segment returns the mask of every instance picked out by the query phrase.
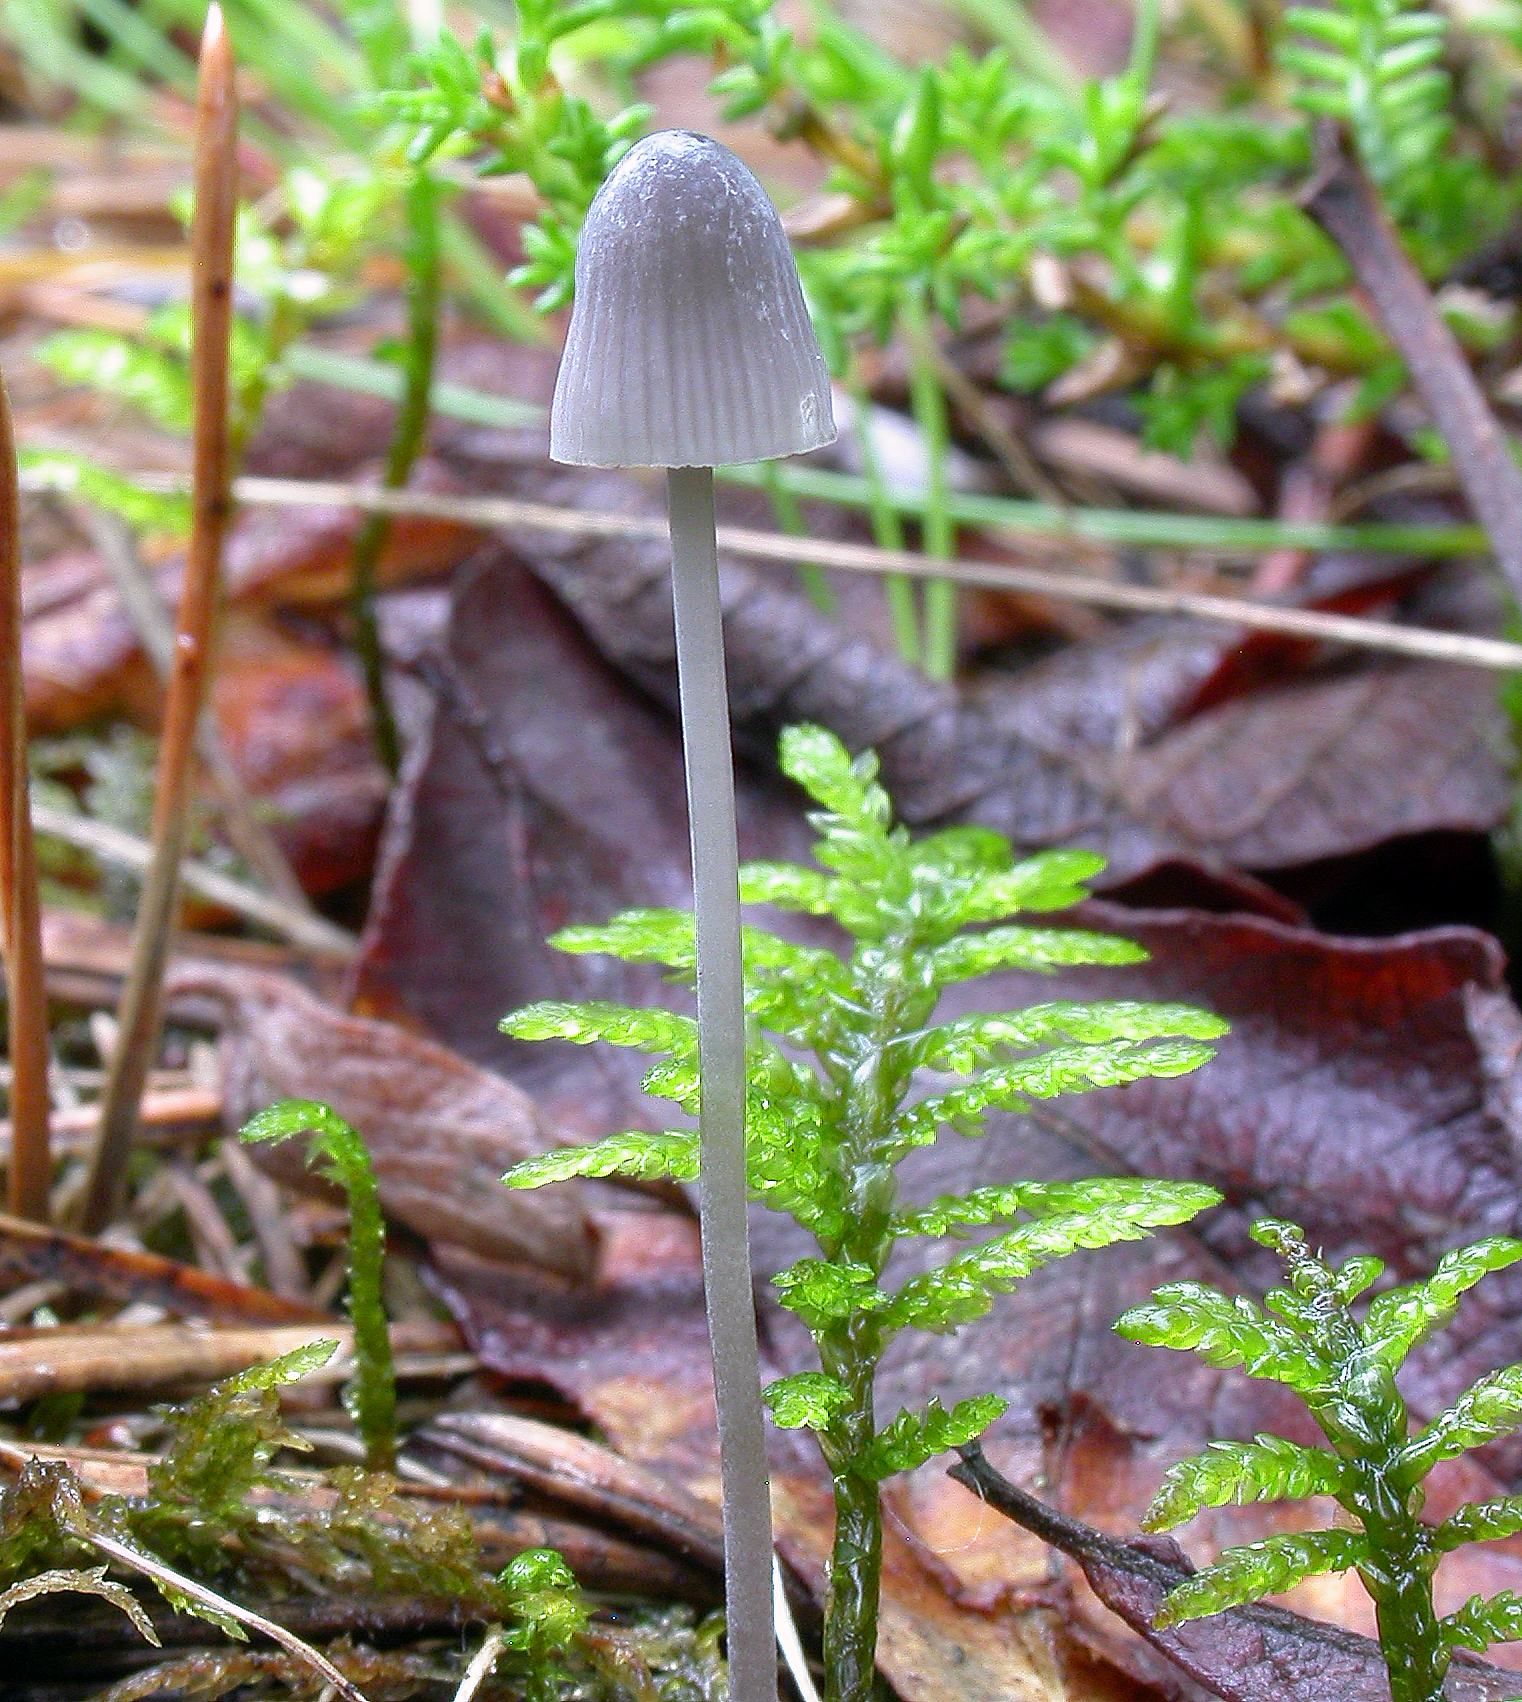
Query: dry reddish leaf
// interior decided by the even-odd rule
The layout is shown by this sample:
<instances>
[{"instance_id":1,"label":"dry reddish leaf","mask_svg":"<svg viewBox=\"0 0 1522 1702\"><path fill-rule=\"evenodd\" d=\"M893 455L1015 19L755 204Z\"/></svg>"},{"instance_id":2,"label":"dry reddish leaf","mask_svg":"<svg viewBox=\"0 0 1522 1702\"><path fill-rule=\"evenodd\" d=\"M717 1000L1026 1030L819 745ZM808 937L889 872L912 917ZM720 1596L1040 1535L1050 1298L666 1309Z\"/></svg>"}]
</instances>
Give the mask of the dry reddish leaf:
<instances>
[{"instance_id":1,"label":"dry reddish leaf","mask_svg":"<svg viewBox=\"0 0 1522 1702\"><path fill-rule=\"evenodd\" d=\"M1130 629L1112 643L1076 646L1017 674L987 674L963 693L933 683L862 637L839 630L777 579L731 563L724 570L731 703L740 739L768 751L778 726L805 719L831 726L852 748L875 747L902 815L921 824L954 814L995 825L1021 847L1080 842L1106 851L1113 879L1124 879L1164 857L1194 854L1269 869L1367 848L1395 835L1443 828L1485 832L1503 817L1508 794L1498 711L1489 679L1469 671L1426 664L1362 664L1209 710L1176 732L1172 725L1234 645L1231 634L1173 624ZM509 540L522 558L566 602L598 648L643 689L674 703L674 656L665 547L653 541L583 540L518 531ZM476 433L461 447L441 447L468 483L548 502L619 512L654 512L659 492L616 473L544 467L531 458L526 439ZM1392 788L1371 777L1399 770L1406 784Z\"/></svg>"},{"instance_id":2,"label":"dry reddish leaf","mask_svg":"<svg viewBox=\"0 0 1522 1702\"><path fill-rule=\"evenodd\" d=\"M151 723L157 716L158 691L135 631L107 570L93 557L73 551L27 568L23 657L30 722L42 731L59 732L108 710L120 710ZM363 517L353 509L313 506L249 509L239 515L230 533L226 553L227 595L235 607L337 602L347 593L351 552ZM382 585L404 584L445 574L479 545L480 533L455 523L407 515L394 521L378 569ZM175 606L182 567L176 558L155 570L154 581L166 609ZM422 463L412 482L424 491L457 491L459 485L435 462ZM342 470L362 483L375 470L349 467Z\"/></svg>"},{"instance_id":3,"label":"dry reddish leaf","mask_svg":"<svg viewBox=\"0 0 1522 1702\"><path fill-rule=\"evenodd\" d=\"M1502 953L1491 937L1470 929L1442 929L1385 941L1337 940L1253 918L1130 912L1095 903L1091 920L1145 944L1152 960L1125 975L1136 996L1186 999L1217 1011L1233 1023L1214 1063L1193 1077L1085 1096L1061 1108L1071 1127L1113 1162L1142 1173L1193 1177L1221 1187L1232 1207L1208 1228L1210 1243L1251 1287L1274 1280L1274 1266L1245 1236L1246 1215L1266 1211L1301 1222L1333 1258L1373 1251L1403 1280L1424 1273L1452 1244L1522 1228L1519 1151L1522 1020L1504 989ZM1406 1375L1416 1409L1433 1412L1484 1371L1522 1358L1522 1278L1500 1272L1467 1299L1453 1328L1417 1352ZM955 995L988 1006L1053 996L1087 997L1114 981L1079 971L1048 978L1003 976ZM1522 1448L1507 1442L1490 1451L1491 1464L1511 1479L1522 1465Z\"/></svg>"},{"instance_id":4,"label":"dry reddish leaf","mask_svg":"<svg viewBox=\"0 0 1522 1702\"><path fill-rule=\"evenodd\" d=\"M522 1091L438 1045L381 1022L348 1016L326 1005L285 977L203 963L183 963L170 970L165 995L208 1001L220 1010L225 1117L234 1131L257 1110L286 1097L327 1103L361 1133L371 1154L383 1207L390 1216L432 1240L475 1250L489 1257L522 1261L573 1279L590 1271L596 1239L575 1183L527 1194L501 1188L498 1178L513 1162L561 1143L556 1132ZM314 1187L298 1141L250 1149L261 1166L292 1187Z\"/></svg>"},{"instance_id":5,"label":"dry reddish leaf","mask_svg":"<svg viewBox=\"0 0 1522 1702\"><path fill-rule=\"evenodd\" d=\"M371 748L364 692L355 672L334 649L290 640L266 619L237 610L225 623L211 696L223 749L280 846L304 890L319 895L363 877L370 872L389 783Z\"/></svg>"},{"instance_id":6,"label":"dry reddish leaf","mask_svg":"<svg viewBox=\"0 0 1522 1702\"><path fill-rule=\"evenodd\" d=\"M158 684L114 587L106 583L85 584L78 594L52 603L26 619L23 629L22 657L29 725L40 733L60 733L109 710L126 709L150 720L156 713Z\"/></svg>"},{"instance_id":7,"label":"dry reddish leaf","mask_svg":"<svg viewBox=\"0 0 1522 1702\"><path fill-rule=\"evenodd\" d=\"M229 539L227 554L228 595L233 600L298 604L339 602L348 594L353 546L364 517L352 508L313 505L245 509ZM401 584L445 574L480 543L480 533L459 523L415 515L394 517L376 570L381 585ZM414 470L409 487L431 494L457 494L461 486L438 462L424 458ZM378 482L379 469L371 464L345 468L345 479L361 484ZM301 476L314 477L310 467Z\"/></svg>"},{"instance_id":8,"label":"dry reddish leaf","mask_svg":"<svg viewBox=\"0 0 1522 1702\"><path fill-rule=\"evenodd\" d=\"M1347 853L1387 839L1442 827L1484 831L1503 817L1511 785L1499 756L1500 721L1493 682L1480 672L1430 664L1379 663L1338 676L1279 687L1213 708L1117 765L1115 791L1131 815L1197 851L1239 866L1268 870Z\"/></svg>"},{"instance_id":9,"label":"dry reddish leaf","mask_svg":"<svg viewBox=\"0 0 1522 1702\"><path fill-rule=\"evenodd\" d=\"M1503 993L1501 949L1491 937L1471 928L1448 928L1377 941L1335 938L1257 918L1127 910L1097 900L1083 911L1084 922L1138 941L1151 954L1148 963L1120 971L1071 971L1052 976L1004 974L949 991L945 1008L1005 1008L1053 997L1127 996L1192 1002L1215 1011L1233 1024L1211 1065L1187 1078L1089 1094L1062 1104L1062 1115L1123 1167L1147 1174L1193 1176L1222 1188L1234 1207L1264 1210L1300 1221L1334 1256L1372 1250L1405 1277L1427 1268L1457 1239L1511 1229L1517 1209L1518 1175L1506 1107L1493 1103L1492 1081L1509 1081L1512 1058L1495 1053L1505 1012L1517 1017ZM1248 1243L1218 1226L1211 1243L1235 1261L1247 1255ZM1470 1006L1480 998L1491 1024L1477 1033Z\"/></svg>"},{"instance_id":10,"label":"dry reddish leaf","mask_svg":"<svg viewBox=\"0 0 1522 1702\"><path fill-rule=\"evenodd\" d=\"M499 555L473 562L458 584L448 650L429 673L438 702L392 813L374 891L360 987L368 1009L404 1012L471 1058L503 1067L559 1123L592 1136L642 1112L639 1059L607 1046L530 1045L504 1040L496 1027L506 1011L537 997L602 997L641 1005L674 997L656 969L567 956L548 948L545 937L567 922L599 920L621 907L691 903L679 740L669 717L628 688L584 642L571 619L526 571ZM740 789L740 834L746 856L801 856L810 836L781 784L750 778Z\"/></svg>"}]
</instances>

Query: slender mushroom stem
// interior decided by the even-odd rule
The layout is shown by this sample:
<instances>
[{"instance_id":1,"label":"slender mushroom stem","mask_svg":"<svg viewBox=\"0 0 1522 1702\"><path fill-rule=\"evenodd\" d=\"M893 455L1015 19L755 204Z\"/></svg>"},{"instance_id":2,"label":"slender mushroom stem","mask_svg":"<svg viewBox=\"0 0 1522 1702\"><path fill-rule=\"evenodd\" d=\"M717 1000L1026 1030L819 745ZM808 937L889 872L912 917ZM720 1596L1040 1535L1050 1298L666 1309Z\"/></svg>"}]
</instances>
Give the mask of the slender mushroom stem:
<instances>
[{"instance_id":1,"label":"slender mushroom stem","mask_svg":"<svg viewBox=\"0 0 1522 1702\"><path fill-rule=\"evenodd\" d=\"M232 311L233 245L237 195L237 108L231 52L219 4L208 9L199 65L191 267L193 330L192 363L194 404L192 530L178 615L157 771L153 828L154 857L140 900L129 969L118 1014L118 1039L103 1094L100 1130L80 1220L85 1233L97 1233L111 1221L121 1204L143 1087L156 1050L160 1024L162 983L179 886L179 868L186 838L192 759L210 665L223 539L229 512L230 450L228 356Z\"/></svg>"},{"instance_id":2,"label":"slender mushroom stem","mask_svg":"<svg viewBox=\"0 0 1522 1702\"><path fill-rule=\"evenodd\" d=\"M47 1020L35 851L29 802L24 684L21 662L22 617L20 575L19 502L13 432L8 401L0 383L0 675L4 691L4 725L0 732L0 943L4 951L8 1009L8 1039L12 1079L10 1097L12 1144L8 1183L9 1206L13 1215L47 1223L51 1174Z\"/></svg>"},{"instance_id":3,"label":"slender mushroom stem","mask_svg":"<svg viewBox=\"0 0 1522 1702\"><path fill-rule=\"evenodd\" d=\"M746 1046L734 788L717 560L712 468L672 468L668 480L678 675L694 872L701 1093L701 1231L721 1459L730 1694L735 1702L776 1702L771 1520L748 1231L745 1156Z\"/></svg>"}]
</instances>

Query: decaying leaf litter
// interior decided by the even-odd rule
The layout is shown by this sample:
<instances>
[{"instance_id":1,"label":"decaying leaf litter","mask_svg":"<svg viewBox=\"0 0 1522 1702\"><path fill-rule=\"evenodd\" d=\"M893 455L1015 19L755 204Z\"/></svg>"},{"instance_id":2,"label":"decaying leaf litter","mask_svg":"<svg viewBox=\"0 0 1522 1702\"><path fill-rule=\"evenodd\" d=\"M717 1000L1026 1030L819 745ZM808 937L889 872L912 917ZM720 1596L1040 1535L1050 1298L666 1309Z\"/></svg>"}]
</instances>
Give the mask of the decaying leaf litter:
<instances>
[{"instance_id":1,"label":"decaying leaf litter","mask_svg":"<svg viewBox=\"0 0 1522 1702\"><path fill-rule=\"evenodd\" d=\"M295 949L253 951L185 934L166 989L174 1030L149 1088L128 1243L111 1247L17 1224L4 1230L15 1470L41 1433L87 1486L121 1489L159 1438L135 1391L181 1389L287 1350L304 1316L324 1335L343 1274L341 1211L284 1152L276 1185L224 1136L272 1097L322 1097L367 1133L393 1235L391 1311L417 1482L480 1512L487 1554L555 1545L593 1587L711 1606L714 1587L713 1460L694 1229L679 1198L582 1183L550 1197L499 1193L491 1179L517 1157L649 1117L623 1058L527 1051L496 1034L501 1011L542 996L681 999L655 975L556 957L542 943L559 924L687 898L662 547L477 530L420 518L391 528L380 611L409 758L394 790L373 758L338 613L358 522L345 510L241 514L226 562L232 606L213 696L226 752L303 886L364 936L346 978ZM1504 926L1485 840L1510 809L1508 731L1489 675L1446 665L1351 658L1182 621L1085 622L1028 599L978 604L958 684L935 684L888 654L880 609L840 580L841 620L825 621L785 575L731 563L725 582L747 852L796 858L808 844L796 801L768 765L778 726L808 718L880 753L897 806L916 824L981 821L1027 848L1083 843L1109 856L1112 899L1083 920L1141 939L1152 954L1125 994L1197 1001L1234 1023L1212 1070L1178 1083L1137 1084L918 1155L916 1197L1021 1177L1131 1170L1212 1181L1230 1204L1201 1225L1038 1275L976 1327L891 1363L885 1395L918 1401L998 1387L1014 1399L985 1442L990 1459L1065 1513L1128 1537L1167 1464L1210 1438L1295 1431L1296 1416L1259 1384L1148 1359L1107 1333L1117 1311L1184 1272L1253 1291L1265 1280L1242 1225L1262 1209L1297 1217L1336 1255L1369 1249L1412 1276L1452 1242L1513 1228L1518 1017L1490 931ZM1036 1543L970 1499L935 1460L893 1486L882 1671L905 1697L992 1692L1031 1697L1194 1694ZM16 330L4 362L23 430L133 469L177 467L179 449L30 368L25 351L46 324L130 324L137 250L94 278L35 244L57 209L118 229L125 207L172 253L165 193L183 149L138 167L115 203L49 134L43 165L65 164L22 244L50 261L12 287ZM117 578L56 498L32 498L23 593L26 703L34 728L65 737L105 715L152 719L158 690ZM652 501L638 479L547 468L539 433L438 417L419 485L641 515ZM46 916L65 1162L77 1163L109 1031L84 1008L107 1009L127 965L119 930ZM246 465L254 472L360 481L386 455L389 409L309 382L276 397ZM1400 609L1415 625L1493 630L1497 604L1483 573L1323 557L1308 565L1303 594L1332 608ZM59 1674L59 1639L77 1646L68 1694L88 1694L139 1640L117 1610L58 1597L14 1614L1 1634L40 1685ZM1518 1357L1504 1276L1414 1370L1412 1406L1430 1413L1478 1372ZM343 1612L314 1593L281 1604L299 1636L409 1643L451 1623L403 1594ZM783 1554L818 1597L825 1487L807 1451L779 1436L775 1464ZM446 341L444 378L542 405L553 359L486 340L462 322ZM385 1652L343 1658L366 1695L449 1693L449 1662ZM287 1418L342 1460L354 1452L329 1369L287 1395ZM1235 1626L1188 1671L1219 1694L1260 1694ZM1221 1508L1186 1534L1194 1560L1275 1526L1272 1510ZM1070 500L1110 499L1090 446L1047 469ZM1448 1583L1454 1596L1508 1586L1518 1560L1502 1543ZM1457 1502L1515 1483L1504 1443L1444 1489ZM1293 1605L1366 1630L1356 1590L1319 1583ZM795 1324L763 1301L769 1356L779 1371L802 1365ZM1312 1669L1328 1642L1288 1621L1273 1666ZM611 1447L590 1457L514 1413L592 1425ZM388 310L378 294L333 348L365 349ZM88 743L47 759L78 790L99 762ZM1370 1672L1367 1644L1335 1643L1349 1697ZM758 1219L761 1274L797 1251ZM1454 1694L1505 1695L1505 1682L1468 1668ZM1058 997L1104 992L1092 970L1057 977ZM1159 495L1130 439L1125 488ZM54 845L49 873L78 894L83 874ZM977 1002L1051 996L1039 991L972 984ZM166 603L179 584L173 556L148 564ZM858 536L826 510L808 510L819 536ZM891 355L878 379L884 402L904 399ZM16 127L17 160L36 162L39 131ZM668 1669L702 1688L697 1646ZM180 1621L160 1635L204 1644L206 1629ZM765 521L764 504L736 495L735 518ZM966 543L997 558L1009 544L987 533Z\"/></svg>"}]
</instances>

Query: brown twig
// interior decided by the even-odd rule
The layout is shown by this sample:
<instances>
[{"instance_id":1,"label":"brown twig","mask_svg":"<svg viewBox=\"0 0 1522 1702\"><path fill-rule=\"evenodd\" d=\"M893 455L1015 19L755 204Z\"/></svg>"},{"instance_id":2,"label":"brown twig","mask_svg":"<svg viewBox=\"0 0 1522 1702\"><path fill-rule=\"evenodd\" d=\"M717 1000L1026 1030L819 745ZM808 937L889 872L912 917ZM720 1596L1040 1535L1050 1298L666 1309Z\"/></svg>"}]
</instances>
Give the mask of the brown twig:
<instances>
[{"instance_id":1,"label":"brown twig","mask_svg":"<svg viewBox=\"0 0 1522 1702\"><path fill-rule=\"evenodd\" d=\"M1199 1684L1227 1702L1388 1702L1389 1684L1379 1645L1367 1637L1264 1603L1243 1606L1165 1630L1157 1630L1151 1621L1167 1594L1194 1570L1170 1538L1120 1541L1054 1509L1006 1480L973 1443L958 1449L963 1459L948 1473L987 1504L1076 1562L1101 1601ZM1516 1677L1463 1652L1454 1660L1445 1694L1449 1702L1499 1702L1516 1691Z\"/></svg>"},{"instance_id":2,"label":"brown twig","mask_svg":"<svg viewBox=\"0 0 1522 1702\"><path fill-rule=\"evenodd\" d=\"M118 1014L119 1038L103 1099L101 1136L92 1165L81 1220L87 1234L102 1230L120 1208L142 1089L156 1049L160 1020L163 970L167 958L186 831L192 759L210 662L223 539L229 512L228 348L231 328L233 247L237 194L237 106L231 54L220 7L209 8L201 49L196 118L195 207L191 241L194 397L192 531L179 610L158 766L153 828L154 860L143 890L134 938L133 958Z\"/></svg>"},{"instance_id":3,"label":"brown twig","mask_svg":"<svg viewBox=\"0 0 1522 1702\"><path fill-rule=\"evenodd\" d=\"M1512 457L1507 437L1491 409L1457 341L1439 313L1430 290L1410 258L1371 181L1349 153L1338 125L1325 119L1316 128L1317 174L1302 198L1302 206L1342 251L1448 446L1468 505L1489 537L1494 555L1514 597L1522 601L1522 474Z\"/></svg>"},{"instance_id":4,"label":"brown twig","mask_svg":"<svg viewBox=\"0 0 1522 1702\"><path fill-rule=\"evenodd\" d=\"M717 530L720 551L743 558L791 562L806 560L840 570L947 578L962 584L1031 593L1094 606L1180 616L1366 649L1504 671L1522 669L1522 645L1497 639L1268 604L1245 599L1111 582L1011 563L932 559L917 553L725 526ZM658 517L584 511L513 499L458 497L327 482L242 477L234 490L242 503L271 505L332 504L434 516L487 527L532 528L585 537L665 538L666 522Z\"/></svg>"},{"instance_id":5,"label":"brown twig","mask_svg":"<svg viewBox=\"0 0 1522 1702\"><path fill-rule=\"evenodd\" d=\"M42 1223L48 1222L52 1168L50 1155L47 1015L35 853L29 799L24 683L21 662L22 611L17 471L9 403L0 383L0 679L4 693L4 726L0 733L0 938L5 960L11 1078L10 1105L13 1136L9 1167L8 1203L13 1214Z\"/></svg>"}]
</instances>

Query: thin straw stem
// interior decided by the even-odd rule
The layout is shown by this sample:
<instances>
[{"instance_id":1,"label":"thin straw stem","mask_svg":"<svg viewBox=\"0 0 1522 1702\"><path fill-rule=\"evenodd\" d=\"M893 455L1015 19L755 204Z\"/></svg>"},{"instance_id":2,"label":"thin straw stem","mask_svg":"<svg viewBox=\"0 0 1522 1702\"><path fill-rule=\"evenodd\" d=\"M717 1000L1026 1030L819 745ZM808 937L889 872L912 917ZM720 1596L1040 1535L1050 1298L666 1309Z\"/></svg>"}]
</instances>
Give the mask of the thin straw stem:
<instances>
[{"instance_id":1,"label":"thin straw stem","mask_svg":"<svg viewBox=\"0 0 1522 1702\"><path fill-rule=\"evenodd\" d=\"M729 1690L734 1702L775 1702L777 1693L772 1581L772 1533L747 1217L744 1125L746 1072L745 1021L734 790L711 469L687 468L668 470L677 660L694 875L701 1094L700 1213L705 1290L713 1360L722 1476Z\"/></svg>"},{"instance_id":2,"label":"thin straw stem","mask_svg":"<svg viewBox=\"0 0 1522 1702\"><path fill-rule=\"evenodd\" d=\"M872 573L952 577L960 584L1037 594L1088 605L1142 613L1169 614L1307 639L1502 671L1522 670L1522 645L1508 641L1212 594L1119 583L1073 573L1009 563L966 560L933 561L919 553L825 540L798 540L785 535L727 526L719 529L718 542L728 555L790 563L805 556L831 568ZM528 528L582 537L660 538L667 530L659 517L581 510L503 498L456 497L316 481L244 478L235 487L239 500L248 504L299 506L329 504L429 515L487 527ZM1484 537L1469 529L1479 549Z\"/></svg>"},{"instance_id":3,"label":"thin straw stem","mask_svg":"<svg viewBox=\"0 0 1522 1702\"><path fill-rule=\"evenodd\" d=\"M47 1018L35 853L29 802L24 680L21 663L22 607L20 574L19 499L12 423L4 386L0 383L0 659L4 696L4 726L0 733L0 944L4 951L7 994L9 1057L12 1071L10 1110L13 1133L7 1195L12 1214L42 1223L48 1222L51 1175Z\"/></svg>"},{"instance_id":4,"label":"thin straw stem","mask_svg":"<svg viewBox=\"0 0 1522 1702\"><path fill-rule=\"evenodd\" d=\"M321 1653L285 1627L213 1591L162 1562L158 1558L89 1524L72 1533L121 1565L158 1581L215 1613L229 1617L275 1643L313 1669L325 1682L326 1687L346 1702L366 1702L358 1688Z\"/></svg>"},{"instance_id":5,"label":"thin straw stem","mask_svg":"<svg viewBox=\"0 0 1522 1702\"><path fill-rule=\"evenodd\" d=\"M232 58L219 5L208 10L201 51L196 124L195 206L191 238L194 390L192 524L158 761L153 825L154 859L141 896L129 969L118 1014L118 1039L103 1095L100 1137L89 1176L81 1222L86 1233L98 1233L120 1208L143 1088L157 1048L163 973L169 947L187 825L192 761L211 657L222 547L229 510L230 470L228 356L232 309L233 243L237 196L237 110Z\"/></svg>"}]
</instances>

